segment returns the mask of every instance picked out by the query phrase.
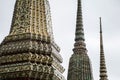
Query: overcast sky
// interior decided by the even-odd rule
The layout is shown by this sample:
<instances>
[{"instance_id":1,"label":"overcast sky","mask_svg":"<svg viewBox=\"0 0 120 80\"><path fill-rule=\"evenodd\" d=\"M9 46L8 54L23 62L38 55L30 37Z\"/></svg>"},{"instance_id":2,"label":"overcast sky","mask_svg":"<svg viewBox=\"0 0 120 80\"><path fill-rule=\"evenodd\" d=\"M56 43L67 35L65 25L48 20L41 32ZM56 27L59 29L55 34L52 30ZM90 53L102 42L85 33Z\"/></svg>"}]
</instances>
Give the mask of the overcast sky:
<instances>
[{"instance_id":1,"label":"overcast sky","mask_svg":"<svg viewBox=\"0 0 120 80\"><path fill-rule=\"evenodd\" d=\"M119 80L120 78L120 0L82 0L83 18L83 22L84 26L86 43L88 51L88 54L90 58L91 59L93 72L94 80L99 80L99 18L101 15L102 19L104 44L104 48L106 60L107 67L108 73L108 79L111 80ZM60 47L61 49L60 55L61 54L64 60L63 64L62 64L65 68L66 70L64 74L65 77L67 77L67 71L70 55L71 57L74 42L74 38L76 19L77 4L77 0L48 0L50 1L52 17L53 30L55 41ZM0 41L1 43L4 38L4 37L8 35L10 29L11 21L13 13L13 9L15 1L16 0L0 0Z\"/></svg>"}]
</instances>

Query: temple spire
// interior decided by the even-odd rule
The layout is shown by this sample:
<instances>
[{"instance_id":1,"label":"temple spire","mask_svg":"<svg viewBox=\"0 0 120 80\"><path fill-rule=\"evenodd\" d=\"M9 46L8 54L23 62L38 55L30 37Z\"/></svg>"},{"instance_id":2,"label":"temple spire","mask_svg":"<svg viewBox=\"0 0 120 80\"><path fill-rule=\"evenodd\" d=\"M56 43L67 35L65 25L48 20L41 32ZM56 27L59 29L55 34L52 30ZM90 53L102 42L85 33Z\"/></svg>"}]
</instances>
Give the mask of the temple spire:
<instances>
[{"instance_id":1,"label":"temple spire","mask_svg":"<svg viewBox=\"0 0 120 80\"><path fill-rule=\"evenodd\" d=\"M78 3L77 14L76 27L75 40L76 41L84 41L85 40L84 37L84 31L83 26L82 15L82 11L81 0L78 0Z\"/></svg>"},{"instance_id":2,"label":"temple spire","mask_svg":"<svg viewBox=\"0 0 120 80\"><path fill-rule=\"evenodd\" d=\"M100 18L100 80L108 80L107 77L107 72L106 68L105 59L104 53L103 42L102 31L102 27L101 16Z\"/></svg>"},{"instance_id":3,"label":"temple spire","mask_svg":"<svg viewBox=\"0 0 120 80\"><path fill-rule=\"evenodd\" d=\"M55 43L53 36L52 26L50 8L49 1L47 0L16 0L15 6L14 9L13 19L12 20L10 32L8 36L6 36L2 43L0 45L0 80L65 80L64 76L62 75L65 69L64 68L61 64L63 61L63 60L60 54L59 55L60 50L59 46Z\"/></svg>"},{"instance_id":4,"label":"temple spire","mask_svg":"<svg viewBox=\"0 0 120 80\"><path fill-rule=\"evenodd\" d=\"M87 56L87 51L85 42L83 41L85 41L84 34L83 24L82 17L82 5L81 0L78 0L77 11L76 27L75 37L75 41L73 51L72 57L71 55L69 62L69 66L67 80L93 80L91 65L91 62L88 55Z\"/></svg>"}]
</instances>

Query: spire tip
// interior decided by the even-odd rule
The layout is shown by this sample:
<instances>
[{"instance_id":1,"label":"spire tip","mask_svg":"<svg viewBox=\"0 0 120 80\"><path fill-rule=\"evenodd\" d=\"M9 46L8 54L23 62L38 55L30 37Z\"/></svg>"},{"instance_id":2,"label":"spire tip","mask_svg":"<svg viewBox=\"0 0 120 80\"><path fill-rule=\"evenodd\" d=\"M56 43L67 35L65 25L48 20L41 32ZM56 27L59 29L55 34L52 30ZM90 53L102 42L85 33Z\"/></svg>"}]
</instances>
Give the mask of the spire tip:
<instances>
[{"instance_id":1,"label":"spire tip","mask_svg":"<svg viewBox=\"0 0 120 80\"><path fill-rule=\"evenodd\" d=\"M99 17L100 21L100 33L102 33L102 24L101 17Z\"/></svg>"}]
</instances>

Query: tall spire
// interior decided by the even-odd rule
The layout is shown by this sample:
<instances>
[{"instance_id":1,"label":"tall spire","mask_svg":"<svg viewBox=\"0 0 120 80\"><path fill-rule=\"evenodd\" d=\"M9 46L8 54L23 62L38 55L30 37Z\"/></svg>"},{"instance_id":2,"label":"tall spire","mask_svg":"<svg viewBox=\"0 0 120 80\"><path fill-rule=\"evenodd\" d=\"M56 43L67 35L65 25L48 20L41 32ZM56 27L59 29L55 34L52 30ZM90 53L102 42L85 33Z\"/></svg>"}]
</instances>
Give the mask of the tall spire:
<instances>
[{"instance_id":1,"label":"tall spire","mask_svg":"<svg viewBox=\"0 0 120 80\"><path fill-rule=\"evenodd\" d=\"M101 16L100 18L100 80L108 80L107 77L107 72L106 68L105 59L104 53L103 42L102 31L102 27Z\"/></svg>"},{"instance_id":2,"label":"tall spire","mask_svg":"<svg viewBox=\"0 0 120 80\"><path fill-rule=\"evenodd\" d=\"M69 66L67 80L93 80L91 65L91 64L88 54L87 56L87 51L85 42L83 41L85 41L84 36L84 32L82 18L82 11L81 0L78 0L77 14L76 27L75 38L75 42L73 52L74 52L71 57L69 62Z\"/></svg>"},{"instance_id":3,"label":"tall spire","mask_svg":"<svg viewBox=\"0 0 120 80\"><path fill-rule=\"evenodd\" d=\"M78 0L78 3L77 14L76 27L75 41L80 41L80 40L84 41L85 40L84 37L84 31L83 26L82 15L82 11L81 0Z\"/></svg>"}]
</instances>

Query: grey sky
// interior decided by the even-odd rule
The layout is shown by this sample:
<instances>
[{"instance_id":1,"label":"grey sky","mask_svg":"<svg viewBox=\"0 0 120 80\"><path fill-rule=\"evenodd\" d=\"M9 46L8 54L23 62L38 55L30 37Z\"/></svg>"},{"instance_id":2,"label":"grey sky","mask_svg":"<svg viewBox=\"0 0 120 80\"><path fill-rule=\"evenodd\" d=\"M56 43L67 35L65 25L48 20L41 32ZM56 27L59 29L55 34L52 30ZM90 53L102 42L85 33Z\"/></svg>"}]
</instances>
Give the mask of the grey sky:
<instances>
[{"instance_id":1,"label":"grey sky","mask_svg":"<svg viewBox=\"0 0 120 80\"><path fill-rule=\"evenodd\" d=\"M103 31L104 44L104 48L106 59L108 74L108 76L109 80L119 80L120 78L120 36L119 38L120 32L120 0L82 0L83 18L84 27L85 31L85 35L86 43L88 51L88 56L89 54L92 63L92 67L94 75L94 80L98 80L99 78L99 18L101 15L102 19ZM75 26L76 20L76 13L77 3L76 5L77 0L48 0L50 1L52 17L53 30L56 43L60 46L61 50L60 54L61 54L64 60L63 65L65 67L66 71L64 74L65 78L66 77L69 60L70 57L73 52L72 52L74 41ZM0 0L0 43L6 35L8 35L10 28L13 10L15 0Z\"/></svg>"}]
</instances>

